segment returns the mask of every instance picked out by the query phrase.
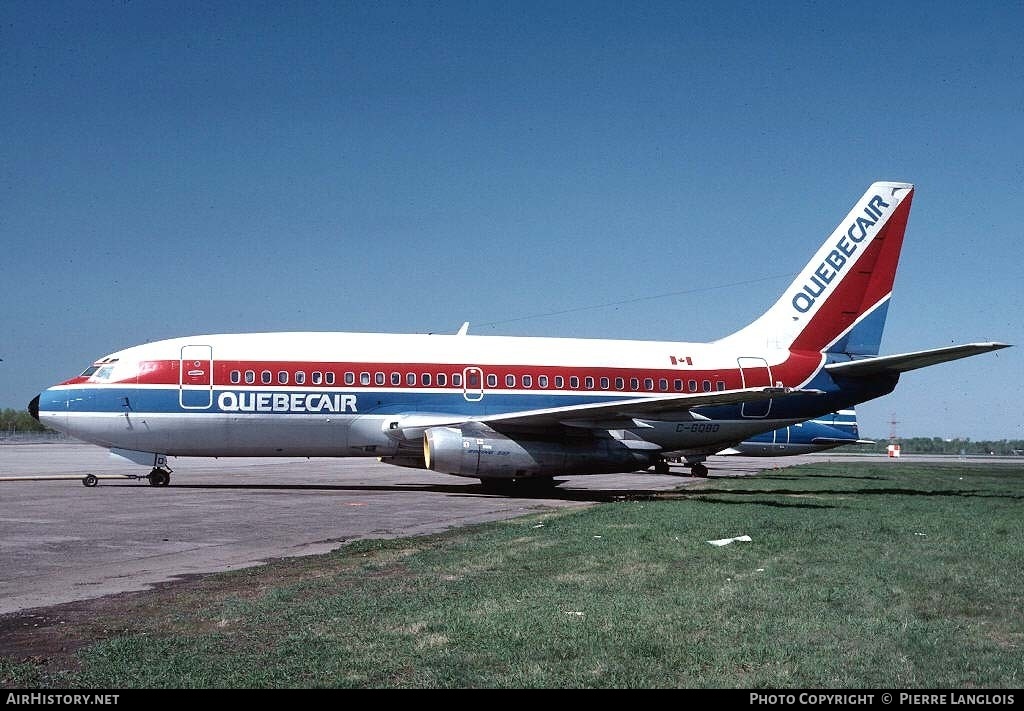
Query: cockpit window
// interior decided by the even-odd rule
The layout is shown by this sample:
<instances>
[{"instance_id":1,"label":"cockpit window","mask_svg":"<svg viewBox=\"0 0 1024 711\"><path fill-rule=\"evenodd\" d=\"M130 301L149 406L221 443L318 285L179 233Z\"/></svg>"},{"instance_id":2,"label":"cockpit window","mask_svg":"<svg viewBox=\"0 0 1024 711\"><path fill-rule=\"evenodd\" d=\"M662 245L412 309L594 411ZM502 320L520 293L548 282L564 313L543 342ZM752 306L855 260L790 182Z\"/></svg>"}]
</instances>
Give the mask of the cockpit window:
<instances>
[{"instance_id":1,"label":"cockpit window","mask_svg":"<svg viewBox=\"0 0 1024 711\"><path fill-rule=\"evenodd\" d=\"M102 367L97 371L93 377L96 380L105 380L109 379L113 370L113 365L107 365Z\"/></svg>"},{"instance_id":2,"label":"cockpit window","mask_svg":"<svg viewBox=\"0 0 1024 711\"><path fill-rule=\"evenodd\" d=\"M81 375L81 377L89 377L93 375L99 368L99 366L93 365L86 369Z\"/></svg>"}]
</instances>

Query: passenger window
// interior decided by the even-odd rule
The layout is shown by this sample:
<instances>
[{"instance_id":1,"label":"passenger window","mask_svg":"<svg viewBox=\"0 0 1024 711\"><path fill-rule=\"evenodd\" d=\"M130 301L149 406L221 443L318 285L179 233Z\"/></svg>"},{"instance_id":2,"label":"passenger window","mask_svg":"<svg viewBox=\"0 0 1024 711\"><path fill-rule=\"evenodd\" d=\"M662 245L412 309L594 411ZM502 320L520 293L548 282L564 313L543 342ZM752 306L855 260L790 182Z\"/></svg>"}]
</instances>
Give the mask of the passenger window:
<instances>
[{"instance_id":1,"label":"passenger window","mask_svg":"<svg viewBox=\"0 0 1024 711\"><path fill-rule=\"evenodd\" d=\"M453 373L451 378L452 386L455 387L462 387L462 375L459 373Z\"/></svg>"},{"instance_id":2,"label":"passenger window","mask_svg":"<svg viewBox=\"0 0 1024 711\"><path fill-rule=\"evenodd\" d=\"M620 377L615 377L615 388L618 390L624 390L624 378Z\"/></svg>"},{"instance_id":3,"label":"passenger window","mask_svg":"<svg viewBox=\"0 0 1024 711\"><path fill-rule=\"evenodd\" d=\"M401 385L401 374L396 372L392 372L390 376L391 386L397 386Z\"/></svg>"},{"instance_id":4,"label":"passenger window","mask_svg":"<svg viewBox=\"0 0 1024 711\"><path fill-rule=\"evenodd\" d=\"M542 376L538 376L538 387L543 388L548 388L548 376L544 375L540 375Z\"/></svg>"},{"instance_id":5,"label":"passenger window","mask_svg":"<svg viewBox=\"0 0 1024 711\"><path fill-rule=\"evenodd\" d=\"M313 385L318 385L322 383L322 372L318 371L314 371L311 375L311 381Z\"/></svg>"},{"instance_id":6,"label":"passenger window","mask_svg":"<svg viewBox=\"0 0 1024 711\"><path fill-rule=\"evenodd\" d=\"M594 390L595 381L592 376L587 376L585 379L585 388L589 390ZM607 389L607 379L604 379L605 383L605 389Z\"/></svg>"},{"instance_id":7,"label":"passenger window","mask_svg":"<svg viewBox=\"0 0 1024 711\"><path fill-rule=\"evenodd\" d=\"M689 380L688 383L688 388L690 392L697 392L697 381L695 380Z\"/></svg>"},{"instance_id":8,"label":"passenger window","mask_svg":"<svg viewBox=\"0 0 1024 711\"><path fill-rule=\"evenodd\" d=\"M347 385L355 385L355 376L354 372L348 371L344 373L344 383ZM317 378L318 373L313 372L313 383L317 383L319 382Z\"/></svg>"},{"instance_id":9,"label":"passenger window","mask_svg":"<svg viewBox=\"0 0 1024 711\"><path fill-rule=\"evenodd\" d=\"M639 388L639 379L637 378L631 378L630 381L630 389L635 391L640 389Z\"/></svg>"},{"instance_id":10,"label":"passenger window","mask_svg":"<svg viewBox=\"0 0 1024 711\"><path fill-rule=\"evenodd\" d=\"M607 390L610 386L610 381L608 377L600 377L600 386L602 390ZM592 384L591 387L592 390Z\"/></svg>"},{"instance_id":11,"label":"passenger window","mask_svg":"<svg viewBox=\"0 0 1024 711\"><path fill-rule=\"evenodd\" d=\"M278 371L278 383L283 385L288 383L289 375L287 371Z\"/></svg>"},{"instance_id":12,"label":"passenger window","mask_svg":"<svg viewBox=\"0 0 1024 711\"><path fill-rule=\"evenodd\" d=\"M668 384L668 380L663 378L659 380L659 389L664 392L664 391L668 391L669 387Z\"/></svg>"},{"instance_id":13,"label":"passenger window","mask_svg":"<svg viewBox=\"0 0 1024 711\"><path fill-rule=\"evenodd\" d=\"M680 379L674 379L673 384L674 390L677 392L682 392L683 388L683 381Z\"/></svg>"},{"instance_id":14,"label":"passenger window","mask_svg":"<svg viewBox=\"0 0 1024 711\"><path fill-rule=\"evenodd\" d=\"M717 391L722 391L726 390L725 382L720 380L716 382L717 386Z\"/></svg>"},{"instance_id":15,"label":"passenger window","mask_svg":"<svg viewBox=\"0 0 1024 711\"><path fill-rule=\"evenodd\" d=\"M560 389L564 389L564 376L555 376L554 380L555 388Z\"/></svg>"},{"instance_id":16,"label":"passenger window","mask_svg":"<svg viewBox=\"0 0 1024 711\"><path fill-rule=\"evenodd\" d=\"M330 385L334 385L335 381L335 374L332 370L331 372L325 372L325 378L326 384Z\"/></svg>"},{"instance_id":17,"label":"passenger window","mask_svg":"<svg viewBox=\"0 0 1024 711\"><path fill-rule=\"evenodd\" d=\"M644 391L654 391L654 382L653 378L644 378Z\"/></svg>"},{"instance_id":18,"label":"passenger window","mask_svg":"<svg viewBox=\"0 0 1024 711\"><path fill-rule=\"evenodd\" d=\"M467 387L474 389L481 387L480 376L480 372L474 368L467 373Z\"/></svg>"},{"instance_id":19,"label":"passenger window","mask_svg":"<svg viewBox=\"0 0 1024 711\"><path fill-rule=\"evenodd\" d=\"M301 385L305 383L305 371L297 371L295 374L295 383Z\"/></svg>"},{"instance_id":20,"label":"passenger window","mask_svg":"<svg viewBox=\"0 0 1024 711\"><path fill-rule=\"evenodd\" d=\"M417 383L417 379L416 374L412 373L406 373L406 382L408 386L415 386Z\"/></svg>"},{"instance_id":21,"label":"passenger window","mask_svg":"<svg viewBox=\"0 0 1024 711\"><path fill-rule=\"evenodd\" d=\"M533 381L531 375L523 375L522 378L523 388L531 388Z\"/></svg>"},{"instance_id":22,"label":"passenger window","mask_svg":"<svg viewBox=\"0 0 1024 711\"><path fill-rule=\"evenodd\" d=\"M232 370L230 373L230 382L233 384L237 384L241 382L241 375L240 371L236 370Z\"/></svg>"},{"instance_id":23,"label":"passenger window","mask_svg":"<svg viewBox=\"0 0 1024 711\"><path fill-rule=\"evenodd\" d=\"M446 374L442 373L438 373L436 377L436 382L439 387L443 387L446 386L447 380Z\"/></svg>"},{"instance_id":24,"label":"passenger window","mask_svg":"<svg viewBox=\"0 0 1024 711\"><path fill-rule=\"evenodd\" d=\"M703 391L708 392L712 390L711 386L711 382L708 380L703 380L702 383Z\"/></svg>"},{"instance_id":25,"label":"passenger window","mask_svg":"<svg viewBox=\"0 0 1024 711\"><path fill-rule=\"evenodd\" d=\"M374 377L376 385L381 386L385 384L385 374L382 372L376 372Z\"/></svg>"},{"instance_id":26,"label":"passenger window","mask_svg":"<svg viewBox=\"0 0 1024 711\"><path fill-rule=\"evenodd\" d=\"M431 374L427 373L423 373L421 377L421 382L423 386L431 386Z\"/></svg>"},{"instance_id":27,"label":"passenger window","mask_svg":"<svg viewBox=\"0 0 1024 711\"><path fill-rule=\"evenodd\" d=\"M272 375L269 370L265 370L261 372L261 382L264 384L270 384L272 381Z\"/></svg>"},{"instance_id":28,"label":"passenger window","mask_svg":"<svg viewBox=\"0 0 1024 711\"><path fill-rule=\"evenodd\" d=\"M251 370L247 370L245 373L245 382L248 384L255 384L255 372Z\"/></svg>"},{"instance_id":29,"label":"passenger window","mask_svg":"<svg viewBox=\"0 0 1024 711\"><path fill-rule=\"evenodd\" d=\"M487 374L487 386L493 388L497 386L497 376L494 374Z\"/></svg>"},{"instance_id":30,"label":"passenger window","mask_svg":"<svg viewBox=\"0 0 1024 711\"><path fill-rule=\"evenodd\" d=\"M370 373L363 371L365 372L360 372L359 379L361 385L365 386L370 384Z\"/></svg>"},{"instance_id":31,"label":"passenger window","mask_svg":"<svg viewBox=\"0 0 1024 711\"><path fill-rule=\"evenodd\" d=\"M580 386L580 381L578 376L570 376L570 388L574 389L578 389Z\"/></svg>"},{"instance_id":32,"label":"passenger window","mask_svg":"<svg viewBox=\"0 0 1024 711\"><path fill-rule=\"evenodd\" d=\"M506 375L505 381L506 387L511 388L515 388L515 376L511 374Z\"/></svg>"}]
</instances>

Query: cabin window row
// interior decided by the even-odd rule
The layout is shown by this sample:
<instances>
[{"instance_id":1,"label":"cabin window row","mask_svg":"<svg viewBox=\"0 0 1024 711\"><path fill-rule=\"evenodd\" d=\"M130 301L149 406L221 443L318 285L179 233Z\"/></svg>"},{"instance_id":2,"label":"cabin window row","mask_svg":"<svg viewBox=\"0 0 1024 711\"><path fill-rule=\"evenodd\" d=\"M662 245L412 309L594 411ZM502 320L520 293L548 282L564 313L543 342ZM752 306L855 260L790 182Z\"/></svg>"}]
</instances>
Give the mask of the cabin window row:
<instances>
[{"instance_id":1,"label":"cabin window row","mask_svg":"<svg viewBox=\"0 0 1024 711\"><path fill-rule=\"evenodd\" d=\"M276 373L276 384L287 385L292 381L297 385L303 385L307 383L307 373L303 371L292 372L281 370ZM257 371L251 370L242 371L238 370L231 370L229 376L231 384L238 384L242 382L254 385L257 381ZM309 383L315 385L334 385L336 381L335 373L328 371L313 371L309 375ZM275 374L269 370L263 370L258 373L260 383L266 385L275 384Z\"/></svg>"},{"instance_id":2,"label":"cabin window row","mask_svg":"<svg viewBox=\"0 0 1024 711\"><path fill-rule=\"evenodd\" d=\"M376 385L385 386L389 380L392 386L402 386L403 378L401 373L392 372L389 379L383 371L372 374L366 371L358 373L349 371L343 374L344 385L354 385L358 382L362 386ZM258 378L260 383L266 385L275 384L275 376L274 371L232 370L229 375L230 383L235 384L255 384ZM449 378L447 373L427 374L406 373L404 380L406 385L411 386L421 385L429 386L435 383L441 387L447 386ZM307 384L307 373L303 371L292 372L281 370L276 373L276 385L303 385ZM314 385L334 385L336 381L336 373L329 371L314 371L309 374L308 383ZM457 373L451 375L451 385L458 387L462 386L462 375Z\"/></svg>"},{"instance_id":3,"label":"cabin window row","mask_svg":"<svg viewBox=\"0 0 1024 711\"><path fill-rule=\"evenodd\" d=\"M403 386L448 387L449 375L445 373L406 373L392 372L388 374L378 371L372 374L368 371L358 372L348 371L343 374L344 385L379 386L390 385L394 387ZM634 377L628 379L628 390L648 392L709 392L713 390L724 391L726 387L725 381L717 380L712 388L712 381L691 379L685 382L681 379L674 379L670 382L668 378L646 378L642 379ZM557 390L565 390L566 380L565 376L523 375L506 374L503 385L510 390L517 387L547 389L552 386ZM568 377L569 389L580 389L581 381L585 390L627 390L627 379L623 377L582 377L574 375ZM281 370L276 372L276 384L287 385L292 382L296 385L306 385L308 374L304 371L292 372ZM257 380L257 370L231 370L229 381L233 384L255 384ZM311 371L309 375L309 385L335 385L335 372ZM266 385L274 384L275 374L269 370L263 370L258 373L260 383ZM498 388L499 379L497 374L487 374L487 388ZM451 387L462 387L462 373L453 373L450 377ZM479 382L470 382L471 387L479 387Z\"/></svg>"}]
</instances>

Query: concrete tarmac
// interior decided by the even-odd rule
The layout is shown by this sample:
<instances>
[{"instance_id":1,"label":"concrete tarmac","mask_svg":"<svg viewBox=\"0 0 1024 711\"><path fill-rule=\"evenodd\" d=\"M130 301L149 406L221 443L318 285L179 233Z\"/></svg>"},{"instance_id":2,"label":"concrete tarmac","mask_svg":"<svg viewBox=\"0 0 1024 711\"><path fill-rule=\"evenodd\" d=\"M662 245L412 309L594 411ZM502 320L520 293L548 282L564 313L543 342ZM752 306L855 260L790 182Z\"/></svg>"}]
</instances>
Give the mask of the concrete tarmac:
<instances>
[{"instance_id":1,"label":"concrete tarmac","mask_svg":"<svg viewBox=\"0 0 1024 711\"><path fill-rule=\"evenodd\" d=\"M78 481L0 481L0 614L141 589L179 576L249 567L276 558L328 552L351 540L419 535L561 507L572 507L675 489L699 479L643 473L557 477L564 482L559 488L535 497L493 495L484 491L477 480L379 464L375 459L235 458L230 459L172 458L169 464L175 470L169 487L152 487L144 480L102 479L95 488L86 488ZM0 445L0 477L143 473L148 469L113 458L102 448L76 443ZM778 458L713 458L712 476L755 474L761 470L826 459L821 455ZM682 475L689 471L679 466L673 470Z\"/></svg>"},{"instance_id":2,"label":"concrete tarmac","mask_svg":"<svg viewBox=\"0 0 1024 711\"><path fill-rule=\"evenodd\" d=\"M236 458L228 459L172 458L169 463L174 470L169 487L150 487L145 480L103 479L92 489L76 481L0 481L0 614L139 589L183 575L242 568L276 558L327 552L355 539L413 536L560 507L583 506L621 492L669 490L682 484L679 477L638 474L566 478L565 490L538 499L487 494L476 480L381 464L374 459ZM148 469L112 458L101 448L78 443L0 445L0 477L143 473Z\"/></svg>"}]
</instances>

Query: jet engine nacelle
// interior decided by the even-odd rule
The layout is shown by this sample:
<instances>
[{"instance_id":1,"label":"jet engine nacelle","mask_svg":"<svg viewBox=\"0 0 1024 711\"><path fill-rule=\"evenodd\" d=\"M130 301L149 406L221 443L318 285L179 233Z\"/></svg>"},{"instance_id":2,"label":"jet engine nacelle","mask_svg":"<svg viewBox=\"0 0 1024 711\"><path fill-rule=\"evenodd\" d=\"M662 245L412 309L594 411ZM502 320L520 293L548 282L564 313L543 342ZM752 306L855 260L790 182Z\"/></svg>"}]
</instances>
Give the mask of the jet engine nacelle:
<instances>
[{"instance_id":1,"label":"jet engine nacelle","mask_svg":"<svg viewBox=\"0 0 1024 711\"><path fill-rule=\"evenodd\" d=\"M433 427L424 432L424 457L427 469L454 475L489 479L508 478L539 478L560 475L629 472L645 469L655 463L656 453L634 450L617 440L609 438L582 438L577 441L511 438L493 431L467 433L457 427Z\"/></svg>"}]
</instances>

